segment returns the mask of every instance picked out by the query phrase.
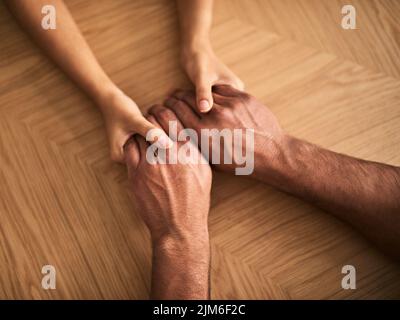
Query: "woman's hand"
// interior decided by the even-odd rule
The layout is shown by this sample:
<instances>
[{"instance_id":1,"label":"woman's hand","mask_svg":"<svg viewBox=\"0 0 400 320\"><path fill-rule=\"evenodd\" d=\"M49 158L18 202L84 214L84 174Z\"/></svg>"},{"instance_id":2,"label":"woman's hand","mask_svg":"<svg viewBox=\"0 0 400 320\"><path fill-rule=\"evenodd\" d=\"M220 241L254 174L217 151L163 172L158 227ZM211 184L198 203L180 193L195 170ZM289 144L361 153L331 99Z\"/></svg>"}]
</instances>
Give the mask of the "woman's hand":
<instances>
[{"instance_id":1,"label":"woman's hand","mask_svg":"<svg viewBox=\"0 0 400 320\"><path fill-rule=\"evenodd\" d=\"M158 141L160 147L168 148L172 142L162 129L160 129L146 119L142 114L136 103L119 89L114 89L111 94L99 101L98 102L104 118L108 137L111 159L114 161L124 163L125 159L123 147L130 137L135 134L138 134L145 138L149 129L156 129L150 138L153 141Z\"/></svg>"},{"instance_id":2,"label":"woman's hand","mask_svg":"<svg viewBox=\"0 0 400 320\"><path fill-rule=\"evenodd\" d=\"M195 86L196 88L196 103L197 107L200 112L207 112L213 107L212 86L218 84L227 84L239 90L243 90L244 86L243 82L224 64L220 61L213 51L209 43L203 43L197 46L188 48L183 47L182 58L182 64L188 76Z\"/></svg>"}]
</instances>

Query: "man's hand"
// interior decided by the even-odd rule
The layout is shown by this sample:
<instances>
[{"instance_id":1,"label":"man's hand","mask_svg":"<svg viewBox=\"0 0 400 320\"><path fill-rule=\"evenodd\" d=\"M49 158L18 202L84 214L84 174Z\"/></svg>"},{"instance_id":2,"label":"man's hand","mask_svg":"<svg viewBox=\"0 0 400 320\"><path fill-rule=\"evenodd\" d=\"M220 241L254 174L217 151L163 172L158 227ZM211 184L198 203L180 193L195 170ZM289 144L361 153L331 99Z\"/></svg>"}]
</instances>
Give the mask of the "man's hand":
<instances>
[{"instance_id":1,"label":"man's hand","mask_svg":"<svg viewBox=\"0 0 400 320\"><path fill-rule=\"evenodd\" d=\"M254 176L265 164L275 159L277 146L283 142L285 136L276 118L270 110L256 99L248 94L226 85L213 86L213 97L214 105L211 111L207 114L203 114L197 111L196 106L195 94L190 91L177 91L165 101L165 105L175 112L175 113L185 127L194 129L200 138L201 134L200 129L216 129L220 131L224 129L232 130L237 129L243 130L248 129L254 130L254 153L255 169ZM238 166L234 158L232 164L223 163L222 159L219 164L213 165L218 169L229 172L233 172ZM221 158L223 157L223 147L214 143L209 143L210 148L216 148L221 150ZM220 150L209 150L210 155ZM247 146L244 140L241 146L242 149ZM244 155L246 150L240 150Z\"/></svg>"},{"instance_id":2,"label":"man's hand","mask_svg":"<svg viewBox=\"0 0 400 320\"><path fill-rule=\"evenodd\" d=\"M207 299L209 295L209 241L207 220L210 202L211 170L207 162L193 164L150 164L145 156L150 145L141 137L137 136L130 139L125 147L125 154L129 178L132 183L131 190L135 197L138 210L149 229L151 234L153 247L153 259L152 298L161 299ZM179 132L183 129L182 125L169 109L160 106L156 106L151 109L158 119L151 115L147 119L153 124L168 132L168 121L177 121ZM175 141L169 151L181 147L183 143ZM198 153L199 158L202 157L197 148L193 144L191 153ZM167 163L169 156L167 152Z\"/></svg>"},{"instance_id":3,"label":"man's hand","mask_svg":"<svg viewBox=\"0 0 400 320\"><path fill-rule=\"evenodd\" d=\"M263 105L251 96L227 86L217 86L214 90L214 106L209 114L196 113L193 93L180 91L165 102L175 112L185 127L193 128L198 131L203 128L253 128L255 132L254 158L256 167L252 176L281 190L293 194L316 204L327 211L348 222L358 229L388 253L400 260L400 168L384 164L366 161L335 153L283 133L274 115ZM232 165L221 164L217 167L231 172Z\"/></svg>"}]
</instances>

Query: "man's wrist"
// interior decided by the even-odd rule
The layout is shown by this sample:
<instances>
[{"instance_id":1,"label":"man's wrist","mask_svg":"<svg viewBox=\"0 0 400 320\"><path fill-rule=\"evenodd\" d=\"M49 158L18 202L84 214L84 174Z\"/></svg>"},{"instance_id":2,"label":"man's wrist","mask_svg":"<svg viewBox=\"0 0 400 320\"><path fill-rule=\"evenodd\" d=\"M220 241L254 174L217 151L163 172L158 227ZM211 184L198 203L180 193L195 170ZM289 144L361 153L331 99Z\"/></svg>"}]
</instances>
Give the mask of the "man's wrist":
<instances>
[{"instance_id":1,"label":"man's wrist","mask_svg":"<svg viewBox=\"0 0 400 320\"><path fill-rule=\"evenodd\" d=\"M208 231L206 233L200 232L196 232L196 236L192 235L179 236L175 235L170 235L164 236L153 242L153 264L152 291L151 295L153 299L209 299L209 283L210 251Z\"/></svg>"},{"instance_id":2,"label":"man's wrist","mask_svg":"<svg viewBox=\"0 0 400 320\"><path fill-rule=\"evenodd\" d=\"M207 229L203 230L194 232L180 233L169 234L157 237L153 236L152 241L153 250L166 255L175 256L182 256L186 255L190 256L194 255L199 256L209 256L209 234Z\"/></svg>"},{"instance_id":3,"label":"man's wrist","mask_svg":"<svg viewBox=\"0 0 400 320\"><path fill-rule=\"evenodd\" d=\"M255 155L256 166L254 173L254 177L272 186L281 185L282 181L289 179L293 171L293 145L298 140L287 134L283 133L279 139L274 139L270 141L259 151Z\"/></svg>"}]
</instances>

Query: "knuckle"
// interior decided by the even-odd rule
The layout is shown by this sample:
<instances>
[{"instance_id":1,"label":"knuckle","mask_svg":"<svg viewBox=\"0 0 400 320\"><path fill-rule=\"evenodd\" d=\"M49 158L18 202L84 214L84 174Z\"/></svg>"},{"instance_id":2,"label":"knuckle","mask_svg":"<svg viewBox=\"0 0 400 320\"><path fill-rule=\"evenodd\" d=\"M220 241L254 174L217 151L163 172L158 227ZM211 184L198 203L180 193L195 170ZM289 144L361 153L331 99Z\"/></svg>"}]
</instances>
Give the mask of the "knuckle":
<instances>
[{"instance_id":1,"label":"knuckle","mask_svg":"<svg viewBox=\"0 0 400 320\"><path fill-rule=\"evenodd\" d=\"M166 122L173 121L171 120L175 119L175 113L171 110L167 108L164 107L159 109L159 113L155 116L157 117L162 121Z\"/></svg>"},{"instance_id":2,"label":"knuckle","mask_svg":"<svg viewBox=\"0 0 400 320\"><path fill-rule=\"evenodd\" d=\"M225 107L215 107L213 108L215 113L223 117L225 117L229 115L230 113L230 109Z\"/></svg>"},{"instance_id":3,"label":"knuckle","mask_svg":"<svg viewBox=\"0 0 400 320\"><path fill-rule=\"evenodd\" d=\"M183 95L182 96L182 100L184 101L188 101L193 98L195 98L196 95L195 95L194 91L185 91Z\"/></svg>"},{"instance_id":4,"label":"knuckle","mask_svg":"<svg viewBox=\"0 0 400 320\"><path fill-rule=\"evenodd\" d=\"M149 110L150 114L151 112L157 110L157 108L158 108L162 105L158 104L154 104L150 106Z\"/></svg>"},{"instance_id":5,"label":"knuckle","mask_svg":"<svg viewBox=\"0 0 400 320\"><path fill-rule=\"evenodd\" d=\"M230 103L230 107L235 108L233 109L237 108L240 108L245 100L239 99L233 99L228 103Z\"/></svg>"},{"instance_id":6,"label":"knuckle","mask_svg":"<svg viewBox=\"0 0 400 320\"><path fill-rule=\"evenodd\" d=\"M162 118L168 117L169 113L170 113L169 109L163 107L159 107L161 108L158 108L157 113L158 116Z\"/></svg>"},{"instance_id":7,"label":"knuckle","mask_svg":"<svg viewBox=\"0 0 400 320\"><path fill-rule=\"evenodd\" d=\"M169 116L172 111L169 111L171 110L167 108L162 106L158 106L153 109L153 114L154 114L156 118L164 119L169 117Z\"/></svg>"},{"instance_id":8,"label":"knuckle","mask_svg":"<svg viewBox=\"0 0 400 320\"><path fill-rule=\"evenodd\" d=\"M158 109L163 106L159 105L160 104L154 104L156 105L152 105L148 110L148 113L149 115L157 113Z\"/></svg>"},{"instance_id":9,"label":"knuckle","mask_svg":"<svg viewBox=\"0 0 400 320\"><path fill-rule=\"evenodd\" d=\"M244 91L241 95L242 100L246 103L251 102L253 98L251 95L245 92Z\"/></svg>"},{"instance_id":10,"label":"knuckle","mask_svg":"<svg viewBox=\"0 0 400 320\"><path fill-rule=\"evenodd\" d=\"M231 109L226 109L224 114L223 115L224 119L228 121L229 121L235 118L234 113L235 112Z\"/></svg>"},{"instance_id":11,"label":"knuckle","mask_svg":"<svg viewBox=\"0 0 400 320\"><path fill-rule=\"evenodd\" d=\"M179 89L178 89L174 92L173 96L177 98L177 99L181 99L186 95L186 91Z\"/></svg>"},{"instance_id":12,"label":"knuckle","mask_svg":"<svg viewBox=\"0 0 400 320\"><path fill-rule=\"evenodd\" d=\"M180 100L178 100L176 104L176 107L179 108L185 108L185 104L186 105L184 101Z\"/></svg>"}]
</instances>

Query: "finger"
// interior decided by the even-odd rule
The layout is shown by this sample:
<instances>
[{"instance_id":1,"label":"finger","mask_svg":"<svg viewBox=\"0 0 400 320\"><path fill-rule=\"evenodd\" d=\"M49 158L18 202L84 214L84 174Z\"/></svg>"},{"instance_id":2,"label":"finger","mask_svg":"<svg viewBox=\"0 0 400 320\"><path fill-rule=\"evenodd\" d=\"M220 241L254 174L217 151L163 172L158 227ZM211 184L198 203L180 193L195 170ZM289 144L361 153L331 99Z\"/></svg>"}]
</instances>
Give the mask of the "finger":
<instances>
[{"instance_id":1,"label":"finger","mask_svg":"<svg viewBox=\"0 0 400 320\"><path fill-rule=\"evenodd\" d=\"M174 112L170 109L161 105L153 105L149 110L149 114L153 115L162 128L169 136L173 140L177 141L177 136L175 135L185 128L179 120ZM173 130L173 128L176 124L176 130Z\"/></svg>"},{"instance_id":2,"label":"finger","mask_svg":"<svg viewBox=\"0 0 400 320\"><path fill-rule=\"evenodd\" d=\"M167 92L165 96L165 99L171 96L174 96L176 92L189 90L190 89L180 89L175 87L173 88L172 88L166 91Z\"/></svg>"},{"instance_id":3,"label":"finger","mask_svg":"<svg viewBox=\"0 0 400 320\"><path fill-rule=\"evenodd\" d=\"M220 105L224 107L231 107L235 99L234 98L221 95L214 92L213 91L213 95L214 103Z\"/></svg>"},{"instance_id":4,"label":"finger","mask_svg":"<svg viewBox=\"0 0 400 320\"><path fill-rule=\"evenodd\" d=\"M161 148L166 148L164 149L171 147L172 143L172 142L167 135L161 128L158 124L158 126L154 123L151 122L147 119L143 117L140 120L136 125L136 132L142 136L146 138L147 141L152 142L157 142L158 146Z\"/></svg>"},{"instance_id":5,"label":"finger","mask_svg":"<svg viewBox=\"0 0 400 320\"><path fill-rule=\"evenodd\" d=\"M158 118L157 118L152 114L148 114L146 117L150 122L154 124L158 127L161 129L159 130L167 131L172 139L172 140L176 141L178 140L177 129L171 128L171 132L169 132L168 123L166 125L161 123ZM168 151L168 153L161 153L160 155L159 151L155 151L154 155L162 162L166 161L168 163L169 159L170 161L172 156L176 158L176 150L173 145ZM172 111L166 108L165 109L169 110L169 112L173 113ZM154 109L154 106L149 110Z\"/></svg>"},{"instance_id":6,"label":"finger","mask_svg":"<svg viewBox=\"0 0 400 320\"><path fill-rule=\"evenodd\" d=\"M195 93L192 91L186 90L188 91L182 90L178 90L180 91L176 91L174 95L178 100L182 100L188 104L197 115L199 115L200 119L204 117L204 112L203 114L199 113L199 112L196 105L196 100ZM211 114L219 111L222 107L222 105L217 105L215 101L213 99L213 108L206 114Z\"/></svg>"},{"instance_id":7,"label":"finger","mask_svg":"<svg viewBox=\"0 0 400 320\"><path fill-rule=\"evenodd\" d=\"M201 119L204 114L205 113L200 112L199 108L197 106L196 95L194 91L188 90L176 90L173 96L174 97L179 100L183 100L188 106L192 108L193 112Z\"/></svg>"},{"instance_id":8,"label":"finger","mask_svg":"<svg viewBox=\"0 0 400 320\"><path fill-rule=\"evenodd\" d=\"M154 140L150 133L149 132L148 135L146 139L148 141L157 144L157 147L164 148L158 144L160 144L158 138L160 136L160 132L162 131L162 135L166 135L171 143L168 148L171 147L173 142L172 141L168 134L163 128L160 124L158 120L153 115L149 114L146 117L147 120L153 124L157 128L154 134L153 135L155 136ZM161 143L163 143L162 140Z\"/></svg>"},{"instance_id":9,"label":"finger","mask_svg":"<svg viewBox=\"0 0 400 320\"><path fill-rule=\"evenodd\" d=\"M177 90L173 95L176 99L185 101L192 109L196 115L200 118L202 117L202 114L197 107L196 96L194 92L195 91L187 90Z\"/></svg>"},{"instance_id":10,"label":"finger","mask_svg":"<svg viewBox=\"0 0 400 320\"><path fill-rule=\"evenodd\" d=\"M164 129L162 127L156 118L149 112L149 114L145 116L146 119L155 126L160 129ZM165 130L162 131L166 132Z\"/></svg>"},{"instance_id":11,"label":"finger","mask_svg":"<svg viewBox=\"0 0 400 320\"><path fill-rule=\"evenodd\" d=\"M197 128L199 124L200 120L198 116L196 115L192 109L185 101L179 100L173 97L169 97L165 102L165 105L173 111L176 115L185 128Z\"/></svg>"},{"instance_id":12,"label":"finger","mask_svg":"<svg viewBox=\"0 0 400 320\"><path fill-rule=\"evenodd\" d=\"M241 95L245 93L229 85L225 85L218 84L220 85L214 85L213 88L213 92L214 92L220 95L228 97L236 97Z\"/></svg>"},{"instance_id":13,"label":"finger","mask_svg":"<svg viewBox=\"0 0 400 320\"><path fill-rule=\"evenodd\" d=\"M196 104L199 111L203 113L210 111L213 105L212 91L212 87L211 83L207 82L201 82L197 84L196 85Z\"/></svg>"},{"instance_id":14,"label":"finger","mask_svg":"<svg viewBox=\"0 0 400 320\"><path fill-rule=\"evenodd\" d=\"M216 85L229 85L238 90L243 91L244 89L244 84L241 79L236 76L233 73L229 72L230 76L228 75L218 80L213 84Z\"/></svg>"},{"instance_id":15,"label":"finger","mask_svg":"<svg viewBox=\"0 0 400 320\"><path fill-rule=\"evenodd\" d=\"M135 139L132 135L125 144L123 150L124 148L124 156L125 160L128 170L128 175L131 175L137 168L140 161L140 152L138 144Z\"/></svg>"},{"instance_id":16,"label":"finger","mask_svg":"<svg viewBox=\"0 0 400 320\"><path fill-rule=\"evenodd\" d=\"M143 136L137 135L135 135L134 138L138 146L139 151L140 155L140 160L138 161L146 159L146 153L148 146L148 144Z\"/></svg>"},{"instance_id":17,"label":"finger","mask_svg":"<svg viewBox=\"0 0 400 320\"><path fill-rule=\"evenodd\" d=\"M173 95L178 89L174 88L171 87L171 88L166 91L167 93L165 94L165 98L166 98Z\"/></svg>"}]
</instances>

